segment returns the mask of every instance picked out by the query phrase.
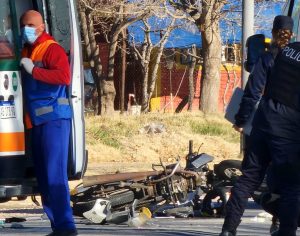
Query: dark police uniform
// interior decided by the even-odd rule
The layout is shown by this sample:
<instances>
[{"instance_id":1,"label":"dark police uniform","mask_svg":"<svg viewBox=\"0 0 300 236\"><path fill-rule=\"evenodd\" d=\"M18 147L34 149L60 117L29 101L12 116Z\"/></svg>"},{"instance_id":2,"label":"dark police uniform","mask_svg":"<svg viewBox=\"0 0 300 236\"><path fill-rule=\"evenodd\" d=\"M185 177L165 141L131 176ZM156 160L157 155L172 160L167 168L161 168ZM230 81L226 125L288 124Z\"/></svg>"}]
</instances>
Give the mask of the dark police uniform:
<instances>
[{"instance_id":1,"label":"dark police uniform","mask_svg":"<svg viewBox=\"0 0 300 236\"><path fill-rule=\"evenodd\" d=\"M289 86L284 85L277 76L284 77L293 70L290 66L298 66L288 61L283 59L286 48L277 56L275 66L273 67L274 61L277 51L268 52L262 55L250 75L240 107L240 109L236 117L236 126L243 127L249 119L253 111L256 104L259 100L265 87L267 80L267 93L263 98L255 115L251 135L247 138L244 159L242 163L242 175L232 189L230 198L226 206L226 215L222 231L221 236L231 236L236 235L236 229L239 224L247 203L248 199L260 185L265 175L265 173L271 161L274 162L274 169L279 170L283 161L289 160L289 147L295 155L297 145L289 145L287 150L285 143L291 144L285 141L293 138L297 132L289 123L284 121L281 117L281 113L270 112L274 107L274 98L278 106L277 97L283 97L282 93L288 97L289 93L287 88L280 93L282 87L291 87L296 90L295 73L290 74ZM293 214L282 220L280 235L294 235L295 227L297 228L297 222L298 216ZM293 26L293 21L290 17L284 16L276 16L273 25L273 30L284 29L292 30ZM288 204L286 200L290 189L284 188L284 193L280 189L280 194L284 194L283 201ZM279 217L283 219L283 215L287 215L285 206L279 209ZM277 183L276 189L288 183L282 179ZM293 117L293 113L288 113L288 116ZM297 112L294 110L287 109L291 112ZM275 87L273 79L276 79ZM298 56L294 55L297 61ZM289 102L283 104L289 104ZM283 138L282 134L285 134Z\"/></svg>"},{"instance_id":2,"label":"dark police uniform","mask_svg":"<svg viewBox=\"0 0 300 236\"><path fill-rule=\"evenodd\" d=\"M261 98L265 87L267 78L270 74L270 70L274 63L274 59L279 51L278 47L271 45L268 51L265 52L259 59L252 71L249 77L245 88L243 97L241 102L239 111L235 116L235 125L238 127L244 127L250 118L254 110L257 103Z\"/></svg>"},{"instance_id":3,"label":"dark police uniform","mask_svg":"<svg viewBox=\"0 0 300 236\"><path fill-rule=\"evenodd\" d=\"M272 187L276 189L281 196L279 203L278 215L280 222L280 229L277 235L282 235L287 236L292 235L296 235L300 208L300 42L290 44L282 50L282 52L277 59L271 75L267 83L265 94L254 120L256 127L264 133L266 137L270 137L269 144L269 149L271 153L272 161Z\"/></svg>"},{"instance_id":4,"label":"dark police uniform","mask_svg":"<svg viewBox=\"0 0 300 236\"><path fill-rule=\"evenodd\" d=\"M278 215L280 220L280 229L277 235L284 236L295 236L298 222L300 207L300 100L300 42L288 44L276 58L274 67L270 70L264 95L261 101L253 121L253 129L249 139L249 144L245 151L245 157L243 161L243 174L233 189L231 196L226 208L227 213L223 228L234 233L239 223L247 202L247 198L253 193L263 180L266 169L272 160L272 172L273 184L281 196L279 203Z\"/></svg>"},{"instance_id":5,"label":"dark police uniform","mask_svg":"<svg viewBox=\"0 0 300 236\"><path fill-rule=\"evenodd\" d=\"M230 198L226 205L226 214L223 229L232 233L233 234L220 234L223 235L235 235L236 231L248 201L248 199L260 185L265 175L266 170L270 162L270 155L267 153L261 153L261 149L265 148L264 144L259 139L261 134L257 134L255 127L253 127L251 134L247 139L247 144L244 151L244 158L242 164L242 172L243 174L232 189ZM274 53L269 51L261 56L256 64L249 77L240 106L239 111L235 117L237 126L242 127L246 124L254 110L256 104L260 100L266 84L267 77L269 77L271 73L271 69L274 63ZM262 146L256 144L262 144Z\"/></svg>"}]
</instances>

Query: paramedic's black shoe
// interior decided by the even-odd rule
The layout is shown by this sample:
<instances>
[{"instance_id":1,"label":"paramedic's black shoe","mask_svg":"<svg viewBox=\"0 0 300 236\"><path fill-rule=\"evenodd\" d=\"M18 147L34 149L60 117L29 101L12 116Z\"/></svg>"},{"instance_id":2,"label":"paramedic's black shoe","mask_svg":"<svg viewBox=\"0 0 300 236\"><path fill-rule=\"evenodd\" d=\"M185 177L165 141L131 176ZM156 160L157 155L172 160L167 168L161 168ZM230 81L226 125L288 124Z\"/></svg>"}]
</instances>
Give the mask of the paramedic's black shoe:
<instances>
[{"instance_id":1,"label":"paramedic's black shoe","mask_svg":"<svg viewBox=\"0 0 300 236\"><path fill-rule=\"evenodd\" d=\"M45 236L77 236L78 234L76 229L72 230L67 230L55 231Z\"/></svg>"},{"instance_id":2,"label":"paramedic's black shoe","mask_svg":"<svg viewBox=\"0 0 300 236\"><path fill-rule=\"evenodd\" d=\"M231 231L223 230L219 236L236 236L236 232Z\"/></svg>"}]
</instances>

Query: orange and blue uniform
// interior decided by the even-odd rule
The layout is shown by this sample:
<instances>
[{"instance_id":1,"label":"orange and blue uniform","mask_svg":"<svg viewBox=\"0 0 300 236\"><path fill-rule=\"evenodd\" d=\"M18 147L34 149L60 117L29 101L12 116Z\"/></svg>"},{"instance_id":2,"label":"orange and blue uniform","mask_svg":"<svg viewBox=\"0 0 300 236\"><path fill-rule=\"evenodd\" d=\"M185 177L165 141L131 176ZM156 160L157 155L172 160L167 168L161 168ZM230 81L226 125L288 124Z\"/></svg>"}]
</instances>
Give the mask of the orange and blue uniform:
<instances>
[{"instance_id":1,"label":"orange and blue uniform","mask_svg":"<svg viewBox=\"0 0 300 236\"><path fill-rule=\"evenodd\" d=\"M23 70L23 80L25 99L25 106L31 122L31 126L27 120L27 127L32 129L32 154L35 167L36 175L41 195L44 210L51 222L51 225L54 231L73 230L75 227L70 204L70 197L69 193L67 171L68 155L70 135L70 126L72 113L67 94L68 85L70 84L70 70L67 56L61 46L47 33L43 33L35 42L34 44L23 49L22 56L30 58L35 65L31 75Z\"/></svg>"}]
</instances>

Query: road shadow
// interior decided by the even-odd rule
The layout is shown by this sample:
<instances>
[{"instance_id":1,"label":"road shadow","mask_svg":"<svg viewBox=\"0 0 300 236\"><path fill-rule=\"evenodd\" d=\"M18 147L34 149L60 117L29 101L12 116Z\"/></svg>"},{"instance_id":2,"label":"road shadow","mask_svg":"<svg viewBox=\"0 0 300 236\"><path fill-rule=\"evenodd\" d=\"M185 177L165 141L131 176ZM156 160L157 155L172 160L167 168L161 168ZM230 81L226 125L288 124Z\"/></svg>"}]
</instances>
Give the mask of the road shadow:
<instances>
[{"instance_id":1,"label":"road shadow","mask_svg":"<svg viewBox=\"0 0 300 236\"><path fill-rule=\"evenodd\" d=\"M25 208L27 209L18 208L20 209L0 209L0 212L6 214L4 213L11 214L15 214L13 213L18 214L43 214L43 209L31 209Z\"/></svg>"}]
</instances>

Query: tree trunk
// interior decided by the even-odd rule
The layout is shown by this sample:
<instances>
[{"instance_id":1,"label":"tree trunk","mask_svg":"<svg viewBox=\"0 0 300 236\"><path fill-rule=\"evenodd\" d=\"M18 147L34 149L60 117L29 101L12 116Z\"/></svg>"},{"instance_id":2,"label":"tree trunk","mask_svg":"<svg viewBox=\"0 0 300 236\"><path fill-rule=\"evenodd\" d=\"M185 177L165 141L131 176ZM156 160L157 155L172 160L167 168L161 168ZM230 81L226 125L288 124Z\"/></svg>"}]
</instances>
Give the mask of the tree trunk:
<instances>
[{"instance_id":1,"label":"tree trunk","mask_svg":"<svg viewBox=\"0 0 300 236\"><path fill-rule=\"evenodd\" d=\"M154 90L157 77L158 70L160 65L161 58L163 53L164 46L166 42L158 49L158 51L155 60L154 65L149 81L148 90L147 92L148 96L147 103L145 108L145 112L148 112L150 107L150 101Z\"/></svg>"},{"instance_id":2,"label":"tree trunk","mask_svg":"<svg viewBox=\"0 0 300 236\"><path fill-rule=\"evenodd\" d=\"M196 64L196 60L197 60L195 56L196 56L196 45L192 45L192 53L191 51L192 56L192 60L189 66L188 76L189 86L188 104L188 111L192 111L192 107L194 98L194 72Z\"/></svg>"},{"instance_id":3,"label":"tree trunk","mask_svg":"<svg viewBox=\"0 0 300 236\"><path fill-rule=\"evenodd\" d=\"M102 67L100 59L99 50L99 48L97 47L94 35L94 30L93 21L90 12L85 8L83 4L79 2L78 4L80 21L81 23L81 29L84 37L83 38L85 46L85 48L91 68L92 73L97 90L98 96L97 106L96 109L98 110L96 114L100 114L99 108L101 103L100 90L100 77L102 73Z\"/></svg>"},{"instance_id":4,"label":"tree trunk","mask_svg":"<svg viewBox=\"0 0 300 236\"><path fill-rule=\"evenodd\" d=\"M91 58L91 52L90 41L88 35L88 29L86 17L85 10L84 6L80 3L78 3L78 5L80 21L81 30L83 35L83 39L85 44L85 48L88 58Z\"/></svg>"},{"instance_id":5,"label":"tree trunk","mask_svg":"<svg viewBox=\"0 0 300 236\"><path fill-rule=\"evenodd\" d=\"M212 0L208 2L204 1L203 4L203 12L201 18L201 27L200 27L202 39L203 57L202 77L201 86L200 105L200 109L205 113L213 113L218 112L219 96L220 80L221 58L221 39L220 34L219 23L220 11L225 2L221 1Z\"/></svg>"},{"instance_id":6,"label":"tree trunk","mask_svg":"<svg viewBox=\"0 0 300 236\"><path fill-rule=\"evenodd\" d=\"M102 82L101 99L102 99L101 104L101 114L104 115L112 115L114 111L114 101L116 94L116 92L114 84L114 71L115 59L116 49L118 41L118 37L120 32L113 32L111 37L110 40L109 51L108 72L107 78L102 78Z\"/></svg>"},{"instance_id":7,"label":"tree trunk","mask_svg":"<svg viewBox=\"0 0 300 236\"><path fill-rule=\"evenodd\" d=\"M161 59L165 45L167 42L171 32L174 28L174 25L176 20L174 17L171 22L167 28L165 33L160 41L157 55L154 63L154 67L152 72L151 75L149 82L148 96L147 107L145 110L146 111L150 110L149 109L150 101L153 94L153 92L155 88L155 84L157 79L157 75L160 64Z\"/></svg>"},{"instance_id":8,"label":"tree trunk","mask_svg":"<svg viewBox=\"0 0 300 236\"><path fill-rule=\"evenodd\" d=\"M145 36L144 42L143 44L142 51L139 55L140 64L142 68L143 73L142 88L142 99L141 110L143 113L147 112L148 104L148 93L149 75L151 55L153 49L153 45L151 39L150 30L150 26L147 21L144 20L145 28L145 32L144 30Z\"/></svg>"},{"instance_id":9,"label":"tree trunk","mask_svg":"<svg viewBox=\"0 0 300 236\"><path fill-rule=\"evenodd\" d=\"M91 53L89 56L92 73L94 78L97 90L98 95L97 104L97 114L100 115L101 113L101 105L100 107L101 101L101 95L100 97L101 91L101 82L100 78L102 74L102 67L101 63L100 58L99 48L96 42L95 36L94 23L92 16L92 14L88 13L87 12L88 26L88 36L90 45Z\"/></svg>"},{"instance_id":10,"label":"tree trunk","mask_svg":"<svg viewBox=\"0 0 300 236\"><path fill-rule=\"evenodd\" d=\"M123 30L122 33L122 68L121 85L121 90L120 95L121 93L120 103L121 113L122 115L125 111L125 92L126 74L126 62L127 64L126 55L127 45L126 41L127 37L127 33L126 30Z\"/></svg>"},{"instance_id":11,"label":"tree trunk","mask_svg":"<svg viewBox=\"0 0 300 236\"><path fill-rule=\"evenodd\" d=\"M104 115L111 115L114 111L114 101L116 94L116 92L114 84L114 74L115 58L116 50L118 42L118 38L121 32L127 28L127 27L135 22L140 20L144 18L148 13L135 18L131 18L121 21L121 23L118 19L117 21L114 25L111 30L111 34L109 38L110 39L109 52L108 70L108 74L107 78L103 78L102 81L102 91L101 95L102 100L101 105L101 114Z\"/></svg>"},{"instance_id":12,"label":"tree trunk","mask_svg":"<svg viewBox=\"0 0 300 236\"><path fill-rule=\"evenodd\" d=\"M141 111L144 112L142 113L147 112L148 104L148 86L149 70L149 62L150 61L146 62L145 61L143 70L144 72L143 76L142 89L142 98Z\"/></svg>"},{"instance_id":13,"label":"tree trunk","mask_svg":"<svg viewBox=\"0 0 300 236\"><path fill-rule=\"evenodd\" d=\"M79 14L81 31L83 36L84 45L85 47L83 48L85 51L87 55L89 62L92 57L91 55L92 55L91 49L89 36L88 32L88 28L86 16L86 10L84 6L79 1L78 3L78 10ZM92 71L93 78L96 85L96 78L94 77L94 73ZM98 103L97 106L99 107ZM95 109L97 109L96 106ZM99 92L98 94L100 94Z\"/></svg>"}]
</instances>

